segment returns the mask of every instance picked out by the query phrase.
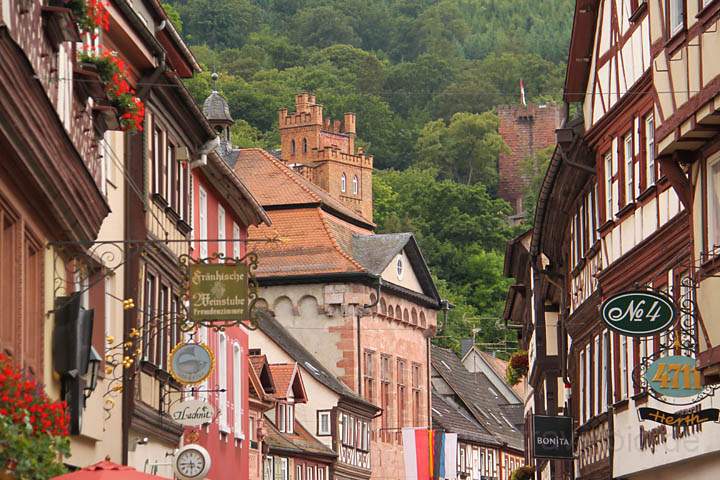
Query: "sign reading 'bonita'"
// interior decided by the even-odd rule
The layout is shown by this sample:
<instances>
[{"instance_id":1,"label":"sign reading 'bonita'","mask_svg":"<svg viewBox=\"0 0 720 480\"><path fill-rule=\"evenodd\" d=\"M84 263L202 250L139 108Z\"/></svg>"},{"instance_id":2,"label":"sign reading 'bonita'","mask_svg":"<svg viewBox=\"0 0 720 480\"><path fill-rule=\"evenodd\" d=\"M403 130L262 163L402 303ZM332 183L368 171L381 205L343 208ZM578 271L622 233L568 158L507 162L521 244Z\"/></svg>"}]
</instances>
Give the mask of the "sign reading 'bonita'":
<instances>
[{"instance_id":1,"label":"sign reading 'bonita'","mask_svg":"<svg viewBox=\"0 0 720 480\"><path fill-rule=\"evenodd\" d=\"M665 295L657 292L645 291L635 291L617 294L604 301L601 308L601 315L603 320L608 327L624 335L641 337L648 336L666 330L676 321L676 308L671 299Z\"/></svg>"},{"instance_id":2,"label":"sign reading 'bonita'","mask_svg":"<svg viewBox=\"0 0 720 480\"><path fill-rule=\"evenodd\" d=\"M534 458L558 458L573 459L573 421L571 417L559 416L551 416L533 415L533 454Z\"/></svg>"}]
</instances>

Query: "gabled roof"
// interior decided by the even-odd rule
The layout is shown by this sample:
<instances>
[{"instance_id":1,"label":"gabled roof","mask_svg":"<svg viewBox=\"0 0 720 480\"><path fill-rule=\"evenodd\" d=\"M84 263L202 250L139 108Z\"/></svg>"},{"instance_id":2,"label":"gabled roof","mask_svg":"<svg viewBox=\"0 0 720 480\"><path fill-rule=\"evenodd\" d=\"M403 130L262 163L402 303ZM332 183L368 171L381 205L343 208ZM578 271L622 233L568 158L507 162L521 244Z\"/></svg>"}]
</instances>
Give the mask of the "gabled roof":
<instances>
[{"instance_id":1,"label":"gabled roof","mask_svg":"<svg viewBox=\"0 0 720 480\"><path fill-rule=\"evenodd\" d=\"M464 364L466 357L474 353L476 354L495 372L496 376L504 381L506 377L506 373L508 362L489 353L480 349L473 345L473 347L468 350L461 360ZM525 394L524 389L521 383L514 386L508 385L512 390L521 402L524 398Z\"/></svg>"},{"instance_id":2,"label":"gabled roof","mask_svg":"<svg viewBox=\"0 0 720 480\"><path fill-rule=\"evenodd\" d=\"M308 374L320 383L346 400L360 405L375 412L380 409L359 396L336 377L311 353L290 334L274 317L271 313L263 310L256 310L259 329L289 355Z\"/></svg>"},{"instance_id":3,"label":"gabled roof","mask_svg":"<svg viewBox=\"0 0 720 480\"><path fill-rule=\"evenodd\" d=\"M404 250L419 282L423 289L423 293L439 304L440 298L429 269L413 235L408 233L392 234L353 235L352 244L353 257L363 266L366 271L374 275L380 275L395 257L399 253Z\"/></svg>"},{"instance_id":4,"label":"gabled roof","mask_svg":"<svg viewBox=\"0 0 720 480\"><path fill-rule=\"evenodd\" d=\"M289 456L302 458L309 457L331 462L338 456L334 451L319 441L296 419L293 428L295 433L283 433L278 430L273 421L266 413L266 423L268 426L268 434L263 441L269 448L271 454L281 454Z\"/></svg>"},{"instance_id":5,"label":"gabled roof","mask_svg":"<svg viewBox=\"0 0 720 480\"><path fill-rule=\"evenodd\" d=\"M294 208L301 205L312 206L318 206L324 210L329 211L345 220L369 231L373 230L375 225L337 199L308 180L288 166L281 160L264 150L257 148L239 149L233 168L235 172L253 192L258 200L267 210L281 208Z\"/></svg>"},{"instance_id":6,"label":"gabled roof","mask_svg":"<svg viewBox=\"0 0 720 480\"><path fill-rule=\"evenodd\" d=\"M474 418L495 437L498 442L520 451L524 450L523 433L516 428L518 412L522 418L522 404L508 405L503 397L496 392L490 380L482 373L470 373L462 364L459 358L450 350L432 346L431 363L435 370L455 393L465 407L472 413Z\"/></svg>"},{"instance_id":7,"label":"gabled roof","mask_svg":"<svg viewBox=\"0 0 720 480\"><path fill-rule=\"evenodd\" d=\"M488 430L475 420L471 413L463 407L459 405L453 405L450 401L446 400L434 391L432 393L432 419L434 428L442 429L448 432L453 432L457 433L460 440L479 443L486 445L499 445L498 441Z\"/></svg>"},{"instance_id":8,"label":"gabled roof","mask_svg":"<svg viewBox=\"0 0 720 480\"><path fill-rule=\"evenodd\" d=\"M589 77L596 31L596 24L600 2L596 0L577 0L576 3L569 49L568 60L564 90L564 98L566 102L577 102L583 100Z\"/></svg>"},{"instance_id":9,"label":"gabled roof","mask_svg":"<svg viewBox=\"0 0 720 480\"><path fill-rule=\"evenodd\" d=\"M280 363L278 364L270 364L270 372L276 387L275 398L280 399L286 399L292 396L295 403L307 403L307 396L304 385L302 381L302 377L298 369L297 363Z\"/></svg>"},{"instance_id":10,"label":"gabled roof","mask_svg":"<svg viewBox=\"0 0 720 480\"><path fill-rule=\"evenodd\" d=\"M276 389L272 376L270 372L269 364L265 355L252 355L248 358L250 359L250 364L260 383L260 387L263 389L263 394L268 395L275 393Z\"/></svg>"}]
</instances>

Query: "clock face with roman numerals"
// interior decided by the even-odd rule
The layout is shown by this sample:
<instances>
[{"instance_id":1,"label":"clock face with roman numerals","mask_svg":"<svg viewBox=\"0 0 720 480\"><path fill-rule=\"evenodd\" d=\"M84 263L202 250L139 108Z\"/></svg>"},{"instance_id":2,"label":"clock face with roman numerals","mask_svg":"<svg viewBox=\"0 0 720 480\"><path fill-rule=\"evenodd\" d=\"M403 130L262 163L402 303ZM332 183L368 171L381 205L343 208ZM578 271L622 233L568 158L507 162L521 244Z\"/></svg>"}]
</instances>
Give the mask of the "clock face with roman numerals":
<instances>
[{"instance_id":1,"label":"clock face with roman numerals","mask_svg":"<svg viewBox=\"0 0 720 480\"><path fill-rule=\"evenodd\" d=\"M174 464L175 475L182 480L202 480L207 474L210 467L210 458L208 453L202 446L191 444L180 449L176 454Z\"/></svg>"}]
</instances>

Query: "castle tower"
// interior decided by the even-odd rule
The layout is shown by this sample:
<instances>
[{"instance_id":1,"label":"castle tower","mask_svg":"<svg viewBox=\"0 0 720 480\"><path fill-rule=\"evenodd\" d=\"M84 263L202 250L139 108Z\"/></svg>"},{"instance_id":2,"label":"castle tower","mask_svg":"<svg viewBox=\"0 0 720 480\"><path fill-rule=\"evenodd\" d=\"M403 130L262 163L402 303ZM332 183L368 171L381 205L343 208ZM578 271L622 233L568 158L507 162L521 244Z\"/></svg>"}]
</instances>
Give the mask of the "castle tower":
<instances>
[{"instance_id":1,"label":"castle tower","mask_svg":"<svg viewBox=\"0 0 720 480\"><path fill-rule=\"evenodd\" d=\"M229 106L224 97L217 92L216 85L218 77L218 73L213 73L211 77L213 81L213 89L211 93L205 100L203 104L203 112L220 139L220 152L225 153L231 149L230 130L234 122L230 113Z\"/></svg>"},{"instance_id":2,"label":"castle tower","mask_svg":"<svg viewBox=\"0 0 720 480\"><path fill-rule=\"evenodd\" d=\"M360 149L355 148L356 122L355 113L345 113L343 121L324 118L322 105L318 104L314 95L305 92L295 95L295 112L289 112L287 108L279 110L279 128L281 140L281 159L314 183L346 204L367 219L372 221L372 179L373 157L367 155Z\"/></svg>"},{"instance_id":3,"label":"castle tower","mask_svg":"<svg viewBox=\"0 0 720 480\"><path fill-rule=\"evenodd\" d=\"M529 184L529 179L525 171L524 163L526 159L543 149L555 143L555 130L561 126L561 111L555 104L542 105L528 104L527 106L521 105L501 106L497 109L499 120L499 133L509 148L511 152L500 154L498 165L499 173L498 196L509 202L513 209L513 215L510 221L519 222L524 218L523 200Z\"/></svg>"}]
</instances>

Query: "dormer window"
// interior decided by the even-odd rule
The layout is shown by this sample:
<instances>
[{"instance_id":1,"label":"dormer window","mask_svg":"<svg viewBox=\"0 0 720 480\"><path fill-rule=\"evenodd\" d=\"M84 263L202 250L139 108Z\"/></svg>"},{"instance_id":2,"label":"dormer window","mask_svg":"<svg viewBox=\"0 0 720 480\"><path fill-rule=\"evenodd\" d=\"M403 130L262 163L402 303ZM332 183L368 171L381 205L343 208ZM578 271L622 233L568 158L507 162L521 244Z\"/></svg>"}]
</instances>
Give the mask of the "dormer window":
<instances>
[{"instance_id":1,"label":"dormer window","mask_svg":"<svg viewBox=\"0 0 720 480\"><path fill-rule=\"evenodd\" d=\"M294 433L294 404L284 403L278 403L277 410L277 422L278 430L283 433Z\"/></svg>"},{"instance_id":2,"label":"dormer window","mask_svg":"<svg viewBox=\"0 0 720 480\"><path fill-rule=\"evenodd\" d=\"M341 192L344 193L346 192L347 184L347 179L345 173L343 173L341 177Z\"/></svg>"},{"instance_id":3,"label":"dormer window","mask_svg":"<svg viewBox=\"0 0 720 480\"><path fill-rule=\"evenodd\" d=\"M352 193L355 195L357 195L359 191L359 184L358 177L356 176L354 176L352 180Z\"/></svg>"},{"instance_id":4,"label":"dormer window","mask_svg":"<svg viewBox=\"0 0 720 480\"><path fill-rule=\"evenodd\" d=\"M402 256L398 256L396 262L396 271L398 279L402 280L404 268L404 264Z\"/></svg>"}]
</instances>

